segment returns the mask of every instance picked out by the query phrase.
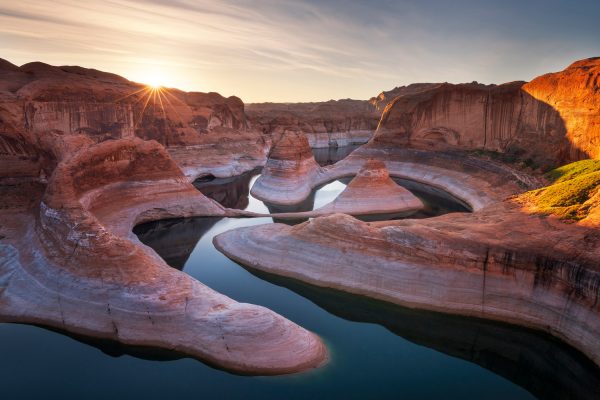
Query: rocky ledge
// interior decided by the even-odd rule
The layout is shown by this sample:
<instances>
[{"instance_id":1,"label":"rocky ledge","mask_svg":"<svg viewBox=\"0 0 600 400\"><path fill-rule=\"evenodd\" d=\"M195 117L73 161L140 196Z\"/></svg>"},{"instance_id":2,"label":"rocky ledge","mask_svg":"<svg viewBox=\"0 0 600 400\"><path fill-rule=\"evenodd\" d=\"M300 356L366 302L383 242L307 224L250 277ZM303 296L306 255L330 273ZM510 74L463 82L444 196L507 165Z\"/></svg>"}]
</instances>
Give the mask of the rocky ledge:
<instances>
[{"instance_id":1,"label":"rocky ledge","mask_svg":"<svg viewBox=\"0 0 600 400\"><path fill-rule=\"evenodd\" d=\"M25 210L2 210L2 243L0 247L0 321L42 325L80 335L117 341L126 345L158 347L197 358L218 367L245 374L276 374L296 372L319 366L327 360L327 351L319 337L264 307L240 303L218 293L182 272L170 267L151 249L141 244L131 231L134 225L147 221L172 217L226 215L228 211L198 192L189 182L159 143L137 139L122 139L93 145L60 162L53 174L38 209L34 206Z\"/></svg>"},{"instance_id":2,"label":"rocky ledge","mask_svg":"<svg viewBox=\"0 0 600 400\"><path fill-rule=\"evenodd\" d=\"M276 139L287 133L303 133L307 138L311 148L324 148L366 143L371 137L377 126L381 112L370 102L363 100L342 99L324 102L302 103L261 103L247 104L246 111L249 118L254 127Z\"/></svg>"},{"instance_id":3,"label":"rocky ledge","mask_svg":"<svg viewBox=\"0 0 600 400\"><path fill-rule=\"evenodd\" d=\"M356 152L330 170L339 174L355 165L358 159L367 155L384 154L390 173L412 175L410 162L421 158L421 181L437 182L439 186L472 205L473 213L456 213L423 220L405 220L365 223L343 214L317 218L296 226L273 224L238 229L218 235L214 241L217 248L229 257L250 268L296 279L318 286L337 289L411 307L504 321L546 331L579 349L600 366L600 352L597 339L600 335L600 309L598 302L600 287L600 242L596 227L580 224L566 224L556 218L529 214L508 197L538 184L535 180L508 168L481 160L453 157L453 153L438 152L434 155L415 150L387 150L370 146Z\"/></svg>"}]
</instances>

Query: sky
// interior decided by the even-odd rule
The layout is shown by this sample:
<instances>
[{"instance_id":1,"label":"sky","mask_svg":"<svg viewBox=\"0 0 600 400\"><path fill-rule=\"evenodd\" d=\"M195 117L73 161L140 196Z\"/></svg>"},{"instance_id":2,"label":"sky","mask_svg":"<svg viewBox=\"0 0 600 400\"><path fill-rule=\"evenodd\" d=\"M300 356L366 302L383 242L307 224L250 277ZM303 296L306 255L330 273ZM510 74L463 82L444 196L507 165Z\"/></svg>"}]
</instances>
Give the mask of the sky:
<instances>
[{"instance_id":1,"label":"sky","mask_svg":"<svg viewBox=\"0 0 600 400\"><path fill-rule=\"evenodd\" d=\"M216 91L226 96L237 95L247 102L318 101L345 98L367 99L393 87L418 82L467 82L500 83L517 80L529 80L544 73L561 70L576 60L600 55L600 1L512 0L493 1L477 0L389 0L354 1L326 0L304 1L296 0L222 1L214 0L0 0L0 57L18 65L38 60L53 65L77 65L116 73L134 81L203 92Z\"/></svg>"}]
</instances>

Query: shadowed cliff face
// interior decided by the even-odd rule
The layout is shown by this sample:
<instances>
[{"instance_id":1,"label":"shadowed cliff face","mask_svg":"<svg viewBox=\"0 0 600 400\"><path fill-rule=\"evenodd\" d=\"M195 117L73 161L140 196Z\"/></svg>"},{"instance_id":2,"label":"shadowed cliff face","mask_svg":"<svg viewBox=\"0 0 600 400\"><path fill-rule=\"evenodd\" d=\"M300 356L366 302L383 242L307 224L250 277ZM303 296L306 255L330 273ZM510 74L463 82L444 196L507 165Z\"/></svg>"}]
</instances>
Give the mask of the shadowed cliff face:
<instances>
[{"instance_id":1,"label":"shadowed cliff face","mask_svg":"<svg viewBox=\"0 0 600 400\"><path fill-rule=\"evenodd\" d=\"M452 148L488 150L512 154L521 159L529 159L538 166L547 166L566 161L570 158L569 142L565 136L565 127L560 115L550 106L537 100L522 90L522 81L498 86L493 85L467 84L456 85L444 84L424 92L398 97L388 104L383 114L373 142L381 145L404 146L442 150Z\"/></svg>"},{"instance_id":2,"label":"shadowed cliff face","mask_svg":"<svg viewBox=\"0 0 600 400\"><path fill-rule=\"evenodd\" d=\"M516 159L524 160L529 166L545 168L584 158L598 156L598 143L600 139L600 88L599 84L600 62L597 58L577 62L561 72L542 76L529 83L515 82L501 85L463 84L444 84L419 92L402 95L389 102L381 118L373 143L397 146L409 146L434 149L458 148L474 150L486 150L505 153Z\"/></svg>"},{"instance_id":3,"label":"shadowed cliff face","mask_svg":"<svg viewBox=\"0 0 600 400\"><path fill-rule=\"evenodd\" d=\"M45 152L33 145L24 141L20 138L16 138L5 136L0 133L0 178L39 177L47 161Z\"/></svg>"}]
</instances>

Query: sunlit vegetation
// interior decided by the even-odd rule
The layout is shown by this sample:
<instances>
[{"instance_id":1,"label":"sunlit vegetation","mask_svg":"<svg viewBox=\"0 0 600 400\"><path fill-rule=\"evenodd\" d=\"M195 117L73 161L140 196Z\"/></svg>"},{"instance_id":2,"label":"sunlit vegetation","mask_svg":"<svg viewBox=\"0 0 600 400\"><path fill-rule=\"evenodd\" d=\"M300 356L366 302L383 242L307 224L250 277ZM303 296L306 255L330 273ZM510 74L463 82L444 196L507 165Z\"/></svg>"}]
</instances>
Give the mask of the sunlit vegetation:
<instances>
[{"instance_id":1,"label":"sunlit vegetation","mask_svg":"<svg viewBox=\"0 0 600 400\"><path fill-rule=\"evenodd\" d=\"M568 220L579 220L587 217L591 209L600 205L600 160L581 160L549 171L545 176L553 183L545 187L536 190L530 191L518 196L517 200L524 204L532 211L547 214L552 214Z\"/></svg>"}]
</instances>

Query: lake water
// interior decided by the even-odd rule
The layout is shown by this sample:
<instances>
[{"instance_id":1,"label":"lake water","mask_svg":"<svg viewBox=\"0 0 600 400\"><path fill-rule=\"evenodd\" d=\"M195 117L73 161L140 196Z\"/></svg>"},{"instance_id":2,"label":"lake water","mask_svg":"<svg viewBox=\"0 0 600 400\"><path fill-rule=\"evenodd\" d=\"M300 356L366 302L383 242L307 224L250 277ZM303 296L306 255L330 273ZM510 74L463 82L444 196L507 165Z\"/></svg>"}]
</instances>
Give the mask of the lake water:
<instances>
[{"instance_id":1,"label":"lake water","mask_svg":"<svg viewBox=\"0 0 600 400\"><path fill-rule=\"evenodd\" d=\"M528 399L537 397L546 399L595 398L600 390L600 374L595 366L579 353L547 335L504 324L412 310L335 291L319 289L299 282L245 269L221 254L212 245L213 236L232 228L273 222L269 219L194 218L159 221L138 226L135 231L143 242L154 248L171 266L182 270L214 289L236 300L265 306L321 336L329 348L332 360L325 367L305 373L287 376L261 377L239 376L212 368L195 359L170 359L163 354L138 353L114 343L84 343L65 335L37 327L0 323L0 385L3 398L62 398L102 399L113 398L177 399L197 398L212 399L383 398L428 399ZM234 179L197 182L199 189L229 207L266 211L270 207L248 195L248 189L258 173L250 173ZM428 208L421 218L447 212L463 210L462 206L426 187L400 181L427 203ZM315 191L313 203L317 207L333 199L345 186L344 181L335 181Z\"/></svg>"}]
</instances>

